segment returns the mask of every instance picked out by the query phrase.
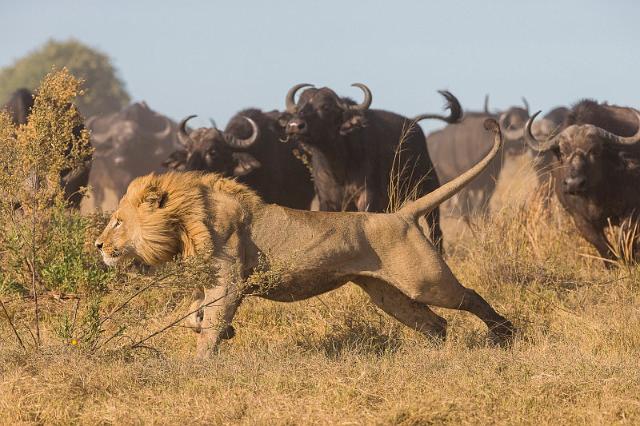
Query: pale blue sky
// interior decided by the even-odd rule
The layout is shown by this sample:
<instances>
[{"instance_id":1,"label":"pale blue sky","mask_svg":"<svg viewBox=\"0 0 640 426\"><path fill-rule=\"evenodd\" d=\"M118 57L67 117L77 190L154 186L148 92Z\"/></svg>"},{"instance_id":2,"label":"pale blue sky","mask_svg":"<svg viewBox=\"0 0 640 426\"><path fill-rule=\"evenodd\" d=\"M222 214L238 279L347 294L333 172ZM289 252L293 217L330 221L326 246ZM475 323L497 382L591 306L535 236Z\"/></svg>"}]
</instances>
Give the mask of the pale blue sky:
<instances>
[{"instance_id":1,"label":"pale blue sky","mask_svg":"<svg viewBox=\"0 0 640 426\"><path fill-rule=\"evenodd\" d=\"M640 87L636 80L640 66L638 24L640 17L640 2L579 0L557 1L338 1L182 1L58 0L54 1L0 0L0 66L7 65L50 38L63 39L74 37L111 55L134 100L146 100L151 107L176 119L192 113L213 118L222 126L239 109L251 106L283 109L285 94L291 85L302 82L331 86L340 94L361 99L359 90L349 87L352 82L364 82L374 93L374 106L409 115L442 109L442 100L435 90L450 89L468 110L481 108L485 93L490 93L492 107L502 108L518 103L523 94L535 109L546 109L587 97L638 107Z\"/></svg>"}]
</instances>

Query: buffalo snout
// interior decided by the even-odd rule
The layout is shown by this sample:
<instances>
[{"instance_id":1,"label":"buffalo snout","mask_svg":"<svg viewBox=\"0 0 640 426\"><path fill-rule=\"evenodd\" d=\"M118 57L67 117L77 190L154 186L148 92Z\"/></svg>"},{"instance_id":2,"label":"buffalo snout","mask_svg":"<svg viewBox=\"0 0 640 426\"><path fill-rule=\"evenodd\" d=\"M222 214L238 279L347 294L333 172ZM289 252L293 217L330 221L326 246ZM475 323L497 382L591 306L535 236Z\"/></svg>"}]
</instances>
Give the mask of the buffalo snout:
<instances>
[{"instance_id":1,"label":"buffalo snout","mask_svg":"<svg viewBox=\"0 0 640 426\"><path fill-rule=\"evenodd\" d=\"M303 134L307 131L307 126L304 120L296 119L292 119L287 123L286 130L287 134L288 134L296 135Z\"/></svg>"},{"instance_id":2,"label":"buffalo snout","mask_svg":"<svg viewBox=\"0 0 640 426\"><path fill-rule=\"evenodd\" d=\"M586 183L587 183L586 179L582 176L576 176L574 177L568 177L563 181L565 192L572 194L583 192L586 188Z\"/></svg>"}]
</instances>

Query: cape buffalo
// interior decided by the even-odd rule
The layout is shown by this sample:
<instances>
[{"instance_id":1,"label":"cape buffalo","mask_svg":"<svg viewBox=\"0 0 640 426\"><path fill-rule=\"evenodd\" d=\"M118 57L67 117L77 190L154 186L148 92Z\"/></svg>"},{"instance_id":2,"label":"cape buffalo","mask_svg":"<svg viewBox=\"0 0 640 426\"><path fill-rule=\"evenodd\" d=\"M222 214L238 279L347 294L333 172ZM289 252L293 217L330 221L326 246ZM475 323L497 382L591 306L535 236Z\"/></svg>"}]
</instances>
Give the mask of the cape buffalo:
<instances>
[{"instance_id":1,"label":"cape buffalo","mask_svg":"<svg viewBox=\"0 0 640 426\"><path fill-rule=\"evenodd\" d=\"M522 139L524 126L529 116L528 108L525 100L525 108L513 107L501 113L490 113L485 97L485 112L467 112L459 124L448 125L443 129L432 132L427 137L427 146L441 184L448 182L458 176L486 155L491 148L493 143L491 136L484 131L483 123L486 119L491 118L498 120L505 139L503 154L495 157L484 171L455 197L451 201L448 209L452 212L465 216L477 210L485 210L494 191L505 160L505 154L511 156L523 153L525 144Z\"/></svg>"},{"instance_id":2,"label":"cape buffalo","mask_svg":"<svg viewBox=\"0 0 640 426\"><path fill-rule=\"evenodd\" d=\"M532 123L532 133L538 139L547 137L561 128L570 112L568 108L561 106L553 109L542 117L542 119ZM532 164L537 176L539 185L548 184L551 177L551 170L554 164L554 156L550 151L544 152L539 152L530 150L534 157Z\"/></svg>"},{"instance_id":3,"label":"cape buffalo","mask_svg":"<svg viewBox=\"0 0 640 426\"><path fill-rule=\"evenodd\" d=\"M531 148L539 152L551 152L555 158L552 170L555 192L560 202L572 217L582 236L596 248L606 264L615 257L604 232L609 222L613 225L621 225L636 220L640 205L640 121L640 113L635 109L603 104L590 100L584 100L574 106L561 129L540 142L532 134L532 124L539 112L532 116L526 124L525 139Z\"/></svg>"},{"instance_id":4,"label":"cape buffalo","mask_svg":"<svg viewBox=\"0 0 640 426\"><path fill-rule=\"evenodd\" d=\"M281 142L284 135L284 130L280 121L282 115L279 111L263 112L257 109L246 109L233 116L223 132L215 127L197 129L189 134L186 130L186 121L195 116L190 116L180 121L178 137L184 149L173 153L165 163L167 167L176 170L196 170L221 173L225 177L237 177L239 181L254 189L266 202L299 209L308 209L314 196L314 190L306 167L294 156L291 147Z\"/></svg>"},{"instance_id":5,"label":"cape buffalo","mask_svg":"<svg viewBox=\"0 0 640 426\"><path fill-rule=\"evenodd\" d=\"M130 105L115 113L94 116L88 119L86 125L91 131L91 141L95 148L94 163L89 180L91 188L93 207L102 210L113 210L133 178L156 171L163 171L162 163L177 146L175 123L166 117L154 111L144 102L138 102Z\"/></svg>"},{"instance_id":6,"label":"cape buffalo","mask_svg":"<svg viewBox=\"0 0 640 426\"><path fill-rule=\"evenodd\" d=\"M6 103L3 108L7 110L10 114L14 123L18 125L27 123L27 120L34 103L34 98L32 92L25 88L20 88L14 92Z\"/></svg>"},{"instance_id":7,"label":"cape buffalo","mask_svg":"<svg viewBox=\"0 0 640 426\"><path fill-rule=\"evenodd\" d=\"M307 84L297 84L290 89L285 99L287 112L292 115L286 127L287 136L311 157L312 175L321 210L328 211L359 211L384 212L397 207L405 199L419 197L438 188L439 183L426 147L424 134L416 122L423 119L433 118L452 123L458 121L462 115L462 110L456 98L450 92L440 92L446 99L451 113L448 117L436 115L421 115L412 120L400 115L382 110L369 109L372 102L372 94L365 84L356 83L352 85L361 89L365 95L363 103L356 104L339 97L333 90L325 87L319 89ZM427 217L433 241L440 247L442 235L439 222L439 216L437 208ZM296 91L306 87L310 87L303 91L297 103L295 99Z\"/></svg>"},{"instance_id":8,"label":"cape buffalo","mask_svg":"<svg viewBox=\"0 0 640 426\"><path fill-rule=\"evenodd\" d=\"M92 165L92 155L89 153L84 160L81 166L73 169L65 169L60 172L60 183L64 190L64 195L70 207L79 209L84 193L83 189L87 187L90 172ZM13 93L10 98L3 107L8 110L11 115L12 121L17 125L22 125L27 123L32 108L34 104L34 94L29 90L25 88L20 88ZM79 125L74 128L73 133L78 138L85 126ZM69 154L72 148L71 141L69 141L66 155Z\"/></svg>"}]
</instances>

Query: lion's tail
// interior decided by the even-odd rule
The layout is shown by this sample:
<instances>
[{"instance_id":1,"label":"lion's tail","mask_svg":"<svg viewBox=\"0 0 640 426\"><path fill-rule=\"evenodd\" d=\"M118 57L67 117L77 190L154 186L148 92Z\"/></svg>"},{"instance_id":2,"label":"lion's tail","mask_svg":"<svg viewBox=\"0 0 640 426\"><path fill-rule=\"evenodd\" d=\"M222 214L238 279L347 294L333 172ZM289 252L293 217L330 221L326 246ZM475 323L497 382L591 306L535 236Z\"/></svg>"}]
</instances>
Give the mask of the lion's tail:
<instances>
[{"instance_id":1,"label":"lion's tail","mask_svg":"<svg viewBox=\"0 0 640 426\"><path fill-rule=\"evenodd\" d=\"M459 176L426 195L412 202L401 208L397 213L414 218L422 216L434 210L442 203L460 191L472 180L485 169L494 158L502 146L503 140L499 125L497 121L493 119L487 119L484 123L485 129L495 132L494 145L486 156L471 168Z\"/></svg>"}]
</instances>

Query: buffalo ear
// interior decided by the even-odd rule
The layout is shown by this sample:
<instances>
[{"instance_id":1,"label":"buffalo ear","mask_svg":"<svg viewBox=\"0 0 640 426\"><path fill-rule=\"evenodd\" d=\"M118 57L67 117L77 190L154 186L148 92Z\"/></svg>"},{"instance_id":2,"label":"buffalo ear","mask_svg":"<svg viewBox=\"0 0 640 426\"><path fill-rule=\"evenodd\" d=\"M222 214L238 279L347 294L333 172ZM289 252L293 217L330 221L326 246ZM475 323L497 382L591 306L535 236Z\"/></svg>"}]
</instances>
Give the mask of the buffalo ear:
<instances>
[{"instance_id":1,"label":"buffalo ear","mask_svg":"<svg viewBox=\"0 0 640 426\"><path fill-rule=\"evenodd\" d=\"M165 206L167 199L168 193L153 185L145 188L142 198L142 203L148 205L153 210L161 208Z\"/></svg>"},{"instance_id":2,"label":"buffalo ear","mask_svg":"<svg viewBox=\"0 0 640 426\"><path fill-rule=\"evenodd\" d=\"M162 166L165 168L175 170L184 171L187 160L187 152L183 150L177 150L170 154L168 158L163 161Z\"/></svg>"},{"instance_id":3,"label":"buffalo ear","mask_svg":"<svg viewBox=\"0 0 640 426\"><path fill-rule=\"evenodd\" d=\"M233 171L233 175L237 177L244 176L248 174L254 170L261 167L261 163L250 154L245 152L237 152L232 154L235 166Z\"/></svg>"},{"instance_id":4,"label":"buffalo ear","mask_svg":"<svg viewBox=\"0 0 640 426\"><path fill-rule=\"evenodd\" d=\"M624 170L638 170L640 167L640 162L633 156L624 151L618 152L618 157L621 163Z\"/></svg>"},{"instance_id":5,"label":"buffalo ear","mask_svg":"<svg viewBox=\"0 0 640 426\"><path fill-rule=\"evenodd\" d=\"M340 134L344 136L361 129L367 126L367 121L364 115L360 112L347 111L343 116L343 122L340 127Z\"/></svg>"},{"instance_id":6,"label":"buffalo ear","mask_svg":"<svg viewBox=\"0 0 640 426\"><path fill-rule=\"evenodd\" d=\"M280 113L276 121L277 121L279 127L285 129L292 116L290 113L283 112L281 113Z\"/></svg>"}]
</instances>

